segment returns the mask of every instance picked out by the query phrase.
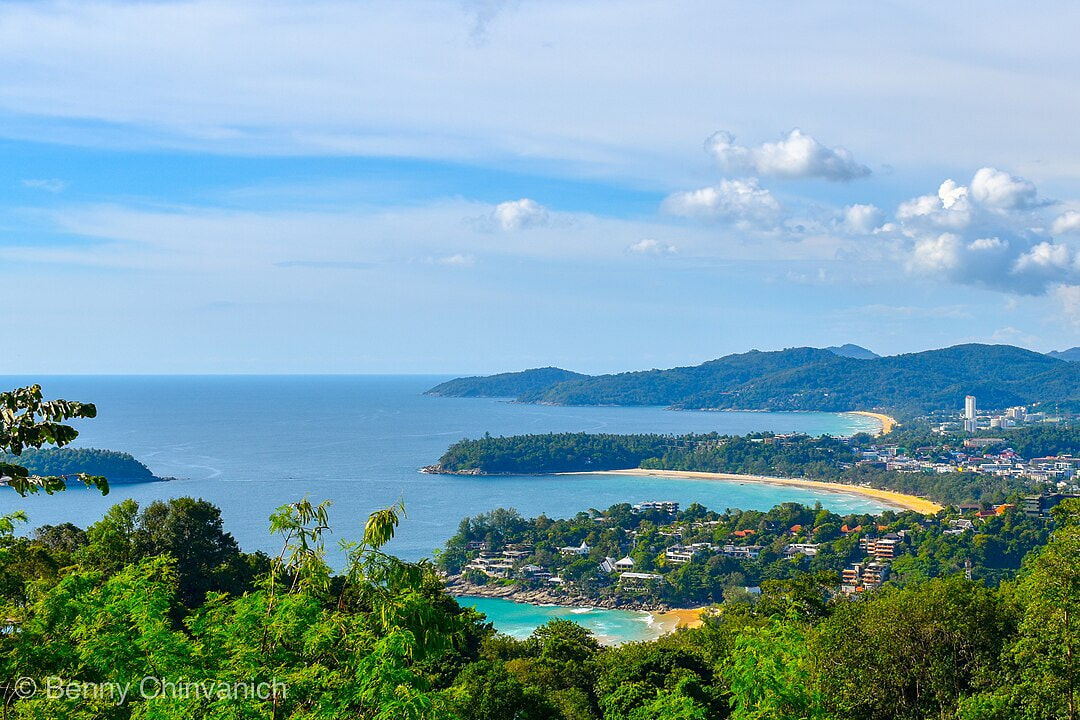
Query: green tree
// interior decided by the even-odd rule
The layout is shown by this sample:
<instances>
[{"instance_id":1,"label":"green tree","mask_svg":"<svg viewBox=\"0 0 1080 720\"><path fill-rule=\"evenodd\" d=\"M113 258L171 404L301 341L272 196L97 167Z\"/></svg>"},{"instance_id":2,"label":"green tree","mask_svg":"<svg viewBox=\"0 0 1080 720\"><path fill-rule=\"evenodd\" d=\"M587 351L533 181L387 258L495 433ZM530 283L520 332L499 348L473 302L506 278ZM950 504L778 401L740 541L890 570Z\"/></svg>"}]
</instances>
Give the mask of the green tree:
<instances>
[{"instance_id":1,"label":"green tree","mask_svg":"<svg viewBox=\"0 0 1080 720\"><path fill-rule=\"evenodd\" d=\"M809 682L811 664L804 630L798 622L773 616L762 626L746 626L736 637L731 652L723 666L724 675L730 688L733 720L770 720L774 718L825 718L821 697Z\"/></svg>"},{"instance_id":2,"label":"green tree","mask_svg":"<svg viewBox=\"0 0 1080 720\"><path fill-rule=\"evenodd\" d=\"M859 601L839 603L832 614L816 626L810 637L809 649L813 660L813 677L824 696L826 707L839 717L859 719L950 717L962 697L989 686L995 674L1004 642L1015 633L1015 619L998 595L980 584L955 576L899 588L886 587Z\"/></svg>"},{"instance_id":3,"label":"green tree","mask_svg":"<svg viewBox=\"0 0 1080 720\"><path fill-rule=\"evenodd\" d=\"M155 501L141 511L133 538L134 552L141 557L168 555L175 559L179 597L182 603L189 607L200 606L209 590L242 591L251 580L246 574L247 568L241 560L239 548L232 535L224 531L219 508L204 500L182 497L165 501Z\"/></svg>"},{"instance_id":4,"label":"green tree","mask_svg":"<svg viewBox=\"0 0 1080 720\"><path fill-rule=\"evenodd\" d=\"M96 408L93 404L62 400L44 400L40 386L36 384L0 394L0 452L17 457L27 448L39 449L46 445L65 446L78 437L78 431L64 423L72 419L96 417ZM11 462L0 462L0 475L21 495L43 491L49 494L66 489L67 480L76 479L89 486L95 486L104 493L108 493L108 484L104 477L85 474L39 476L32 473L25 466Z\"/></svg>"},{"instance_id":5,"label":"green tree","mask_svg":"<svg viewBox=\"0 0 1080 720\"><path fill-rule=\"evenodd\" d=\"M1080 501L1068 500L1055 509L1055 520L1058 524L1050 542L1037 554L1029 557L1025 574L1018 584L1016 596L1023 605L1023 616L1016 641L1009 650L1008 657L1015 674L1005 693L1031 717L1076 719L1080 713L1080 584Z\"/></svg>"}]
</instances>

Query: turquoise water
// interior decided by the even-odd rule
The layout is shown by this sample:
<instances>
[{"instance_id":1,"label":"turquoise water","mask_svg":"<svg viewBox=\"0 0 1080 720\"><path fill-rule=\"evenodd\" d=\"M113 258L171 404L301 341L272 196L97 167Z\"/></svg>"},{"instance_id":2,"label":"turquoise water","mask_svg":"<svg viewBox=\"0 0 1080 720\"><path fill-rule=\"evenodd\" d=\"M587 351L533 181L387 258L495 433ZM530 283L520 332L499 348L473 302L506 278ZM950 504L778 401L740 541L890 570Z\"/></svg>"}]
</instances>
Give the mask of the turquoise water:
<instances>
[{"instance_id":1,"label":"turquoise water","mask_svg":"<svg viewBox=\"0 0 1080 720\"><path fill-rule=\"evenodd\" d=\"M782 501L820 502L839 512L877 511L883 506L864 497L772 486L707 481L607 476L499 477L434 476L418 473L419 467L435 462L450 443L469 436L570 431L620 432L716 432L737 434L762 430L841 434L878 429L877 421L860 416L819 413L760 413L668 411L660 408L564 407L526 405L491 399L447 399L422 396L423 391L447 378L406 376L386 377L151 377L107 377L0 378L0 388L41 382L46 396L96 402L98 418L79 422L79 445L128 451L159 475L179 478L171 482L113 487L109 497L76 487L58 495L21 498L9 489L0 489L0 512L26 509L33 526L70 521L84 527L98 520L111 505L130 497L141 503L187 495L203 498L220 506L226 526L245 550L276 552L281 544L268 533L268 515L279 506L303 497L333 500L331 557L334 561L338 539L358 539L368 513L403 499L408 515L388 549L409 560L428 556L456 531L461 518L500 507L514 507L525 516L567 517L585 509L653 499L699 502L710 508L767 509Z\"/></svg>"},{"instance_id":2,"label":"turquoise water","mask_svg":"<svg viewBox=\"0 0 1080 720\"><path fill-rule=\"evenodd\" d=\"M471 606L484 613L498 630L517 639L526 639L536 627L556 618L572 620L592 631L599 641L605 644L614 644L655 639L663 630L650 613L645 612L588 608L575 608L547 605L539 606L496 598L458 597L461 606Z\"/></svg>"}]
</instances>

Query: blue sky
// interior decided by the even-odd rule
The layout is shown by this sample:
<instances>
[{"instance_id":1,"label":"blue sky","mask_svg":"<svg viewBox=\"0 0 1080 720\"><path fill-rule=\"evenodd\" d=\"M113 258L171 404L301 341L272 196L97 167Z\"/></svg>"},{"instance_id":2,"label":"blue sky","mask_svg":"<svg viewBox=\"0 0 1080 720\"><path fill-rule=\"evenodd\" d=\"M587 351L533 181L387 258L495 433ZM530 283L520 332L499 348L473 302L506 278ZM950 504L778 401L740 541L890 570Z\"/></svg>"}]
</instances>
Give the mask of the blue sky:
<instances>
[{"instance_id":1,"label":"blue sky","mask_svg":"<svg viewBox=\"0 0 1080 720\"><path fill-rule=\"evenodd\" d=\"M16 340L5 355L8 373L481 373L553 364L591 373L691 364L735 351L854 342L888 355L968 342L1006 342L1044 351L1080 345L1080 147L1073 141L1080 108L1080 49L1071 37L1080 11L1074 4L874 3L500 1L430 2L0 2L0 266L5 288L3 317Z\"/></svg>"}]
</instances>

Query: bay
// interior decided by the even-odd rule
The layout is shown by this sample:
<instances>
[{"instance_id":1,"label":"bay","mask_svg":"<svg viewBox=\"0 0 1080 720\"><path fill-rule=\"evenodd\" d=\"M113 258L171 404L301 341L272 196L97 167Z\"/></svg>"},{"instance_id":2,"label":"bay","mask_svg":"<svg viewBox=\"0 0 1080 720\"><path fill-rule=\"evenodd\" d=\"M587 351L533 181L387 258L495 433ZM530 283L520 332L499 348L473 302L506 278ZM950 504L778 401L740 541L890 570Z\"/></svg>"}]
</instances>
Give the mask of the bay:
<instances>
[{"instance_id":1,"label":"bay","mask_svg":"<svg viewBox=\"0 0 1080 720\"><path fill-rule=\"evenodd\" d=\"M421 474L418 468L436 461L450 444L463 437L573 431L626 433L643 432L680 433L713 431L730 434L764 431L845 434L878 429L876 420L850 414L671 411L654 407L564 407L519 404L500 399L429 398L423 391L448 378L440 376L106 376L26 378L0 377L0 388L40 382L46 397L95 402L99 417L75 423L81 434L75 445L128 451L159 475L177 478L168 482L113 486L108 496L74 486L62 494L22 498L9 489L0 489L0 514L21 508L30 515L30 527L67 522L85 527L99 520L108 508L128 497L145 504L182 495L206 499L221 508L225 525L246 551L278 552L281 543L268 532L268 517L277 507L307 496L313 501L332 500L330 561L340 563L336 541L361 537L363 524L371 511L403 500L408 517L387 549L411 561L429 556L455 532L461 518L501 507L513 507L526 516L568 517L590 508L604 509L615 503L660 499L699 503L717 511L730 507L765 510L782 501L819 502L838 512L877 512L883 507L874 500L854 495L747 483L616 476L438 476ZM578 608L533 609L502 601L489 608L498 629L516 633L552 613L600 623L601 634L625 641L645 638L650 630L640 614L595 609L589 617Z\"/></svg>"},{"instance_id":2,"label":"bay","mask_svg":"<svg viewBox=\"0 0 1080 720\"><path fill-rule=\"evenodd\" d=\"M278 507L306 496L315 502L331 499L334 538L357 539L369 512L402 500L408 515L390 549L411 561L429 555L454 533L461 518L500 507L513 507L526 516L570 517L581 510L652 499L698 502L710 508L767 509L782 501L820 502L839 512L878 511L882 506L867 497L782 487L708 481L602 476L444 476L420 474L419 467L435 462L450 444L464 437L571 431L604 432L716 432L736 434L762 430L841 434L877 429L876 420L848 414L672 411L654 407L566 407L519 404L497 399L435 398L421 393L446 378L417 376L90 376L86 377L0 378L2 388L40 382L47 396L97 403L98 418L76 422L81 434L75 445L128 451L159 475L178 478L172 482L114 486L109 496L73 487L59 495L22 498L7 490L0 494L0 511L26 509L34 526L68 521L84 527L98 520L107 508L129 496L141 503L187 495L203 498L221 507L226 526L245 550L275 551L280 546L268 533L268 515Z\"/></svg>"}]
</instances>

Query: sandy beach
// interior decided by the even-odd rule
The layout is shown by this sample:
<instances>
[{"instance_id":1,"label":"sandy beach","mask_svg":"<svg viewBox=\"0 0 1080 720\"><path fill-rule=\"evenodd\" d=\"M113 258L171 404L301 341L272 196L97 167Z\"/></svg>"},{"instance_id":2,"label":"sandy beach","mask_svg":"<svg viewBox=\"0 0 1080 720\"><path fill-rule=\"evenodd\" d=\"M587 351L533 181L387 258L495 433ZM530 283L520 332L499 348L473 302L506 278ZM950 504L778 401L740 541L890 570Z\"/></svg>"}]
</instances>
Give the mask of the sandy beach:
<instances>
[{"instance_id":1,"label":"sandy beach","mask_svg":"<svg viewBox=\"0 0 1080 720\"><path fill-rule=\"evenodd\" d=\"M663 634L667 634L680 627L693 628L700 627L703 623L702 616L707 607L697 607L699 608L677 609L653 614L654 619L663 629Z\"/></svg>"},{"instance_id":2,"label":"sandy beach","mask_svg":"<svg viewBox=\"0 0 1080 720\"><path fill-rule=\"evenodd\" d=\"M882 423L882 429L877 435L887 434L900 424L890 416L880 413L865 411L851 411L845 414L851 414L874 418Z\"/></svg>"},{"instance_id":3,"label":"sandy beach","mask_svg":"<svg viewBox=\"0 0 1080 720\"><path fill-rule=\"evenodd\" d=\"M749 482L814 489L829 492L857 494L873 498L886 505L901 509L911 510L928 515L936 514L944 507L925 498L890 491L854 485L806 480L802 479L723 473L638 469L628 469L599 472L589 474L600 474L684 478L724 481Z\"/></svg>"}]
</instances>

